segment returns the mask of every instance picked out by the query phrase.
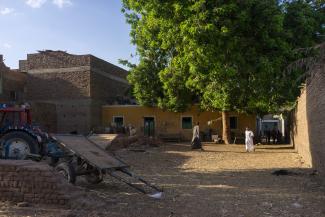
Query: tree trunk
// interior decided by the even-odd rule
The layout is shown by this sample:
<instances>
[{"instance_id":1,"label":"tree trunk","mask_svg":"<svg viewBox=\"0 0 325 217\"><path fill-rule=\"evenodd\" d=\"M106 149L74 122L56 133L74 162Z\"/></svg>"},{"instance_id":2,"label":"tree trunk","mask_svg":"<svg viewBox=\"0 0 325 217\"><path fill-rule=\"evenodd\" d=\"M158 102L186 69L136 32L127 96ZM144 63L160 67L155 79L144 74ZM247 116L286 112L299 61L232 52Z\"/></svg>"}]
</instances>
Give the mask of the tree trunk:
<instances>
[{"instance_id":1,"label":"tree trunk","mask_svg":"<svg viewBox=\"0 0 325 217\"><path fill-rule=\"evenodd\" d=\"M230 138L230 134L229 117L229 113L226 111L222 111L222 138L225 144L229 144Z\"/></svg>"}]
</instances>

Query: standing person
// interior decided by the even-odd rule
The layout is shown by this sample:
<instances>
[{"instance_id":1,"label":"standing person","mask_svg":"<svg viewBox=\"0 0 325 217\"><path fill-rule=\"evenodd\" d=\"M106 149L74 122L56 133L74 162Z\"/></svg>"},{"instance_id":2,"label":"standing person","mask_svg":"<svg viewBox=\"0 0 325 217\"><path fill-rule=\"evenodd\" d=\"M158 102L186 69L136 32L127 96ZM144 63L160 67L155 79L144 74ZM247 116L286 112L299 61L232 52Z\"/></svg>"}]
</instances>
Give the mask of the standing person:
<instances>
[{"instance_id":1,"label":"standing person","mask_svg":"<svg viewBox=\"0 0 325 217\"><path fill-rule=\"evenodd\" d=\"M277 143L280 144L281 144L282 140L282 134L278 129L277 132Z\"/></svg>"},{"instance_id":2,"label":"standing person","mask_svg":"<svg viewBox=\"0 0 325 217\"><path fill-rule=\"evenodd\" d=\"M276 144L277 136L277 130L275 126L274 126L271 132L271 136L272 138L273 144Z\"/></svg>"},{"instance_id":3,"label":"standing person","mask_svg":"<svg viewBox=\"0 0 325 217\"><path fill-rule=\"evenodd\" d=\"M193 128L193 135L191 145L192 149L199 149L203 150L202 147L202 146L201 142L200 137L199 122L197 122L197 123Z\"/></svg>"},{"instance_id":4,"label":"standing person","mask_svg":"<svg viewBox=\"0 0 325 217\"><path fill-rule=\"evenodd\" d=\"M246 152L248 152L255 151L253 139L254 135L252 131L247 127L246 126L245 135L245 142Z\"/></svg>"},{"instance_id":5,"label":"standing person","mask_svg":"<svg viewBox=\"0 0 325 217\"><path fill-rule=\"evenodd\" d=\"M267 130L267 144L271 144L271 130Z\"/></svg>"},{"instance_id":6,"label":"standing person","mask_svg":"<svg viewBox=\"0 0 325 217\"><path fill-rule=\"evenodd\" d=\"M270 134L268 128L268 127L266 124L264 131L264 135L266 140L266 144L269 144L270 140Z\"/></svg>"}]
</instances>

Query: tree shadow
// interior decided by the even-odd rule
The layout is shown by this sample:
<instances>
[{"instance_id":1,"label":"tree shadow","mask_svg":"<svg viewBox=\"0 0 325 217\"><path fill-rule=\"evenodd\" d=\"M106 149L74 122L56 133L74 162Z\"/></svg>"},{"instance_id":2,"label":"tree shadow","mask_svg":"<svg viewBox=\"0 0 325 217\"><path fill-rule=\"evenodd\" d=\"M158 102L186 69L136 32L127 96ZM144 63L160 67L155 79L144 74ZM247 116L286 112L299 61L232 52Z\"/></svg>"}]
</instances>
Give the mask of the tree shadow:
<instances>
[{"instance_id":1,"label":"tree shadow","mask_svg":"<svg viewBox=\"0 0 325 217\"><path fill-rule=\"evenodd\" d=\"M130 152L125 150L117 152L119 156L131 165L135 173L156 184L164 189L164 197L160 200L154 200L141 194L109 177L106 178L106 182L95 190L110 196L116 200L116 204L109 207L111 216L321 216L325 210L322 206L325 202L324 191L312 174L312 169L306 169L297 167L285 168L278 165L273 168L249 169L232 169L230 164L228 168L200 169L200 165L209 162L217 166L219 161L230 155L227 153L220 158L208 160L218 154L217 152L198 152L189 150L189 146L168 144L158 148L150 149L145 152ZM284 169L294 173L283 176L278 176L271 174L277 169ZM255 158L259 153L251 155L242 153L247 158ZM234 156L240 158L240 152L234 152ZM295 153L279 153L284 157L289 154ZM202 156L193 162L193 157ZM126 207L120 203L128 204ZM190 160L193 165L189 166ZM270 155L275 154L270 151Z\"/></svg>"},{"instance_id":2,"label":"tree shadow","mask_svg":"<svg viewBox=\"0 0 325 217\"><path fill-rule=\"evenodd\" d=\"M276 146L270 147L256 147L256 149L260 149L271 150L283 150L281 149L287 150L291 150L295 148L291 145L287 145L289 146L285 146L275 147Z\"/></svg>"}]
</instances>

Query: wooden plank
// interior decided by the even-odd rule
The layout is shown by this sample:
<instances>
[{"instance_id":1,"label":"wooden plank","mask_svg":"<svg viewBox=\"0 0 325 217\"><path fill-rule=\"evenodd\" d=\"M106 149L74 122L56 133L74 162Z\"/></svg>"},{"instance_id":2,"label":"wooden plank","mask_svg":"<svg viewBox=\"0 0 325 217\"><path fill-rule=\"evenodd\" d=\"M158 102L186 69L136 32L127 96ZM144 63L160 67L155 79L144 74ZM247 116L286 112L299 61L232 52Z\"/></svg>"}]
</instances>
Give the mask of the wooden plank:
<instances>
[{"instance_id":1,"label":"wooden plank","mask_svg":"<svg viewBox=\"0 0 325 217\"><path fill-rule=\"evenodd\" d=\"M127 167L127 165L120 161L90 140L87 138L83 136L79 135L67 135L61 134L59 135L55 135L54 138L63 145L63 146L72 151L78 156L79 156L85 160L92 165L100 169L107 169L116 168Z\"/></svg>"}]
</instances>

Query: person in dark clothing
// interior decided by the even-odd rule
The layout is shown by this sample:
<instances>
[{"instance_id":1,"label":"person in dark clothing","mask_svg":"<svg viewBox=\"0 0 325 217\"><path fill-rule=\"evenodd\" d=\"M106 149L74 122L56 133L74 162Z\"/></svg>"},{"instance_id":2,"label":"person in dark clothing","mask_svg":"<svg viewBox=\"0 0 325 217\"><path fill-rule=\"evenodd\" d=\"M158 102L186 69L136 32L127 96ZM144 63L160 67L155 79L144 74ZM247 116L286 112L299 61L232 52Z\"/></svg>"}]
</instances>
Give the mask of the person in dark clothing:
<instances>
[{"instance_id":1,"label":"person in dark clothing","mask_svg":"<svg viewBox=\"0 0 325 217\"><path fill-rule=\"evenodd\" d=\"M277 136L277 129L274 127L271 132L271 136L273 144L276 144Z\"/></svg>"},{"instance_id":2,"label":"person in dark clothing","mask_svg":"<svg viewBox=\"0 0 325 217\"><path fill-rule=\"evenodd\" d=\"M266 125L264 132L265 137L266 135L266 143L269 144L270 144L271 135L271 131L269 130L268 129Z\"/></svg>"},{"instance_id":3,"label":"person in dark clothing","mask_svg":"<svg viewBox=\"0 0 325 217\"><path fill-rule=\"evenodd\" d=\"M277 131L277 144L281 144L282 140L282 134L278 129Z\"/></svg>"}]
</instances>

